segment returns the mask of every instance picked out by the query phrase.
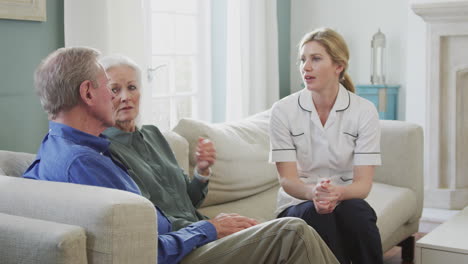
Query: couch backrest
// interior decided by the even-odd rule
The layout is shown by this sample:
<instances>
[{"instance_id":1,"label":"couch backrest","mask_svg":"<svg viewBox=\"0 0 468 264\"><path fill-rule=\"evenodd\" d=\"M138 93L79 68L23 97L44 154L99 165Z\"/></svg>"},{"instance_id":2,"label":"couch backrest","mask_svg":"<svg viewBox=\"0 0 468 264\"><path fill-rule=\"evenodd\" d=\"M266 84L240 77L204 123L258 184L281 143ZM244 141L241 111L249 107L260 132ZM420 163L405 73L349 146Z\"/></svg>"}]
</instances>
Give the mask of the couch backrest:
<instances>
[{"instance_id":1,"label":"couch backrest","mask_svg":"<svg viewBox=\"0 0 468 264\"><path fill-rule=\"evenodd\" d=\"M241 121L218 124L211 124L191 119L182 119L173 131L186 138L190 146L189 156L191 169L195 164L194 154L198 136L207 137L214 142L217 152L217 160L213 168L213 175L210 181L208 196L203 206L213 205L243 198L259 193L278 184L275 165L268 163L269 147L269 135L268 131L270 112L266 111ZM381 120L381 140L382 166L377 166L374 181L402 187L413 186L413 190L418 194L418 202L422 202L423 174L423 132L420 126L406 122ZM406 177L413 174L415 177Z\"/></svg>"},{"instance_id":2,"label":"couch backrest","mask_svg":"<svg viewBox=\"0 0 468 264\"><path fill-rule=\"evenodd\" d=\"M26 153L20 152L16 152L0 150L0 175L4 175L11 176L20 177L34 160L35 158L35 154Z\"/></svg>"},{"instance_id":3,"label":"couch backrest","mask_svg":"<svg viewBox=\"0 0 468 264\"><path fill-rule=\"evenodd\" d=\"M236 200L256 194L278 185L277 174L275 165L268 162L269 144L268 126L269 122L269 112L267 111L237 122L230 122L218 124L209 124L204 122L191 119L182 119L173 130L187 140L189 144L189 155L191 172L196 163L195 158L195 151L198 137L204 137L210 139L215 144L217 160L212 168L212 177L210 180L208 195L202 207L228 202Z\"/></svg>"},{"instance_id":4,"label":"couch backrest","mask_svg":"<svg viewBox=\"0 0 468 264\"><path fill-rule=\"evenodd\" d=\"M36 154L0 150L0 175L12 176L19 177L23 174L32 162L34 161ZM188 148L188 142L182 137L176 133L169 131L162 133L170 145L174 153L179 164L185 171L189 171Z\"/></svg>"}]
</instances>

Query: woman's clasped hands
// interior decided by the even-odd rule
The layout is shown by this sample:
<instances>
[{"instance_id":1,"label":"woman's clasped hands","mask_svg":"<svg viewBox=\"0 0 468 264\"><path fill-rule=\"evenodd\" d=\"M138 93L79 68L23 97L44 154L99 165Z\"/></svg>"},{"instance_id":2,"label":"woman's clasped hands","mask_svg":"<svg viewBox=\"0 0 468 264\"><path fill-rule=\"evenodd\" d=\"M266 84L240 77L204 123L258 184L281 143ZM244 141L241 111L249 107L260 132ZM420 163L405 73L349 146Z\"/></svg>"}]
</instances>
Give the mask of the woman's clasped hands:
<instances>
[{"instance_id":1,"label":"woman's clasped hands","mask_svg":"<svg viewBox=\"0 0 468 264\"><path fill-rule=\"evenodd\" d=\"M312 199L314 203L317 213L322 214L327 214L333 212L333 211L339 203L341 199L343 191L344 191L343 186L339 186L332 183L331 179L320 179L317 183L312 190Z\"/></svg>"}]
</instances>

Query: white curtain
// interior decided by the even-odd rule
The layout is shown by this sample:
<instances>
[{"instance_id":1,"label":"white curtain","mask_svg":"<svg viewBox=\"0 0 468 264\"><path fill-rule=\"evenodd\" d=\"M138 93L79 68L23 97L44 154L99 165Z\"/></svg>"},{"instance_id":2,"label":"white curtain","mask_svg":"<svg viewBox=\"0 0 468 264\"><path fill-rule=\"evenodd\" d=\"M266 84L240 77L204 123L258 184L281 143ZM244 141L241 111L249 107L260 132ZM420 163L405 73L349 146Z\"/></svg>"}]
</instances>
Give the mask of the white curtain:
<instances>
[{"instance_id":1,"label":"white curtain","mask_svg":"<svg viewBox=\"0 0 468 264\"><path fill-rule=\"evenodd\" d=\"M148 23L146 24L149 5L148 0L64 0L64 9L65 47L80 46L87 46L95 48L101 51L103 55L120 54L130 57L141 67L142 72L143 89L149 89L146 76L146 68L150 65L149 46L148 36L150 31ZM144 123L150 113L145 113L146 106L150 101L150 96L143 96L140 101L141 117ZM142 92L150 94L147 90Z\"/></svg>"},{"instance_id":2,"label":"white curtain","mask_svg":"<svg viewBox=\"0 0 468 264\"><path fill-rule=\"evenodd\" d=\"M273 103L279 99L278 41L276 1L266 0L237 0L235 1L228 1L227 12L227 62L226 121L237 120L253 114L270 108Z\"/></svg>"}]
</instances>

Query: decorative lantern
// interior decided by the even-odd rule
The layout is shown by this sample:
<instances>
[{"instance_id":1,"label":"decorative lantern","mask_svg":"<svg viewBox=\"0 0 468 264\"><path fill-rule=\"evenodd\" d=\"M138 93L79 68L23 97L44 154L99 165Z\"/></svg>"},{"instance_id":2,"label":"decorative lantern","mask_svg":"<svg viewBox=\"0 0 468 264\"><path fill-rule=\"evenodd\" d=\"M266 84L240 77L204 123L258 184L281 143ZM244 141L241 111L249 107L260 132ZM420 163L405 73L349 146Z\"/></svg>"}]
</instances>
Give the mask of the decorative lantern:
<instances>
[{"instance_id":1,"label":"decorative lantern","mask_svg":"<svg viewBox=\"0 0 468 264\"><path fill-rule=\"evenodd\" d=\"M385 84L385 75L384 71L385 55L386 39L384 34L379 29L378 32L373 35L371 43L371 47L372 51L371 56L371 84Z\"/></svg>"}]
</instances>

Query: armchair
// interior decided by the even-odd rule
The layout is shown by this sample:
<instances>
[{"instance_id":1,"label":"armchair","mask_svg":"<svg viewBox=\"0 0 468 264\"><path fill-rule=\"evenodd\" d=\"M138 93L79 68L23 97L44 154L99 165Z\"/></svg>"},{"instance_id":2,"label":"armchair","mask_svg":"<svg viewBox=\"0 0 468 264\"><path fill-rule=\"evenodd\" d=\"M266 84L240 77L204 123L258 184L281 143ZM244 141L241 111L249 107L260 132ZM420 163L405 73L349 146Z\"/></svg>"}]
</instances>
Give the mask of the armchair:
<instances>
[{"instance_id":1,"label":"armchair","mask_svg":"<svg viewBox=\"0 0 468 264\"><path fill-rule=\"evenodd\" d=\"M131 193L113 189L65 183L40 181L18 178L34 158L33 154L4 151L0 151L0 168L6 176L0 175L0 255L3 263L148 263L155 264L157 257L157 229L155 208L147 199Z\"/></svg>"}]
</instances>

